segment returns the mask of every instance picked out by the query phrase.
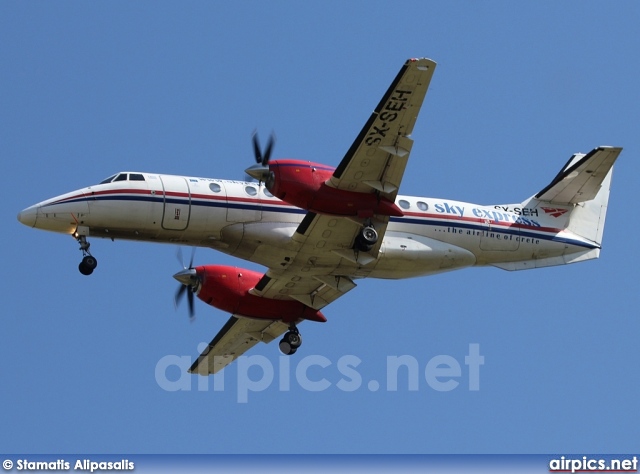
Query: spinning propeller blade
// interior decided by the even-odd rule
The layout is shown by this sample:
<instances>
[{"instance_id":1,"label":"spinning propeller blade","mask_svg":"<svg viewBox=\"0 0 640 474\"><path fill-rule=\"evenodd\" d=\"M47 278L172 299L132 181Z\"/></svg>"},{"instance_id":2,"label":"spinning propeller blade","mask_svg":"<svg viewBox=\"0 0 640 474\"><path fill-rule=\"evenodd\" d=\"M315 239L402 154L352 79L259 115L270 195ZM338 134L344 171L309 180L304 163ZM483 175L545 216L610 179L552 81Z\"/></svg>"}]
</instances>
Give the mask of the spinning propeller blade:
<instances>
[{"instance_id":1,"label":"spinning propeller blade","mask_svg":"<svg viewBox=\"0 0 640 474\"><path fill-rule=\"evenodd\" d=\"M253 151L256 164L246 169L245 172L251 177L259 181L266 181L269 175L269 168L268 166L275 143L275 133L271 134L263 153L261 148L257 132L254 131L252 138Z\"/></svg>"},{"instance_id":2,"label":"spinning propeller blade","mask_svg":"<svg viewBox=\"0 0 640 474\"><path fill-rule=\"evenodd\" d=\"M262 165L267 166L270 159L274 144L275 144L275 135L273 132L270 136L266 147L263 154L262 153L258 137L257 131L253 131L252 140L254 153L254 157L257 163Z\"/></svg>"},{"instance_id":3,"label":"spinning propeller blade","mask_svg":"<svg viewBox=\"0 0 640 474\"><path fill-rule=\"evenodd\" d=\"M188 268L183 264L183 257L182 250L179 246L177 253L177 258L184 269L172 276L181 283L174 297L174 302L176 309L186 293L187 297L188 308L190 320L193 320L195 316L194 301L194 293L197 291L200 281L196 271L193 266L193 262L195 253L195 247L193 248Z\"/></svg>"}]
</instances>

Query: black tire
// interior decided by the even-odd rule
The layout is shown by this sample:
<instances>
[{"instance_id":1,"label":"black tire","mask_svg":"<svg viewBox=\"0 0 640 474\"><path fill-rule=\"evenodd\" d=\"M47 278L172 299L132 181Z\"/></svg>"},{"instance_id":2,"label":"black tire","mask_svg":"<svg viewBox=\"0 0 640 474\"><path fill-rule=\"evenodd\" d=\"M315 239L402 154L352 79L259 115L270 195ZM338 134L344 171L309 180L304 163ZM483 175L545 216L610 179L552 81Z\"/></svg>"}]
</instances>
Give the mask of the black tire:
<instances>
[{"instance_id":1,"label":"black tire","mask_svg":"<svg viewBox=\"0 0 640 474\"><path fill-rule=\"evenodd\" d=\"M96 268L97 266L97 259L90 255L88 255L83 258L82 263L83 265L92 270Z\"/></svg>"},{"instance_id":2,"label":"black tire","mask_svg":"<svg viewBox=\"0 0 640 474\"><path fill-rule=\"evenodd\" d=\"M362 228L357 237L355 246L357 250L364 251L366 252L371 250L376 243L378 239L378 234L376 230L371 226L367 226Z\"/></svg>"},{"instance_id":3,"label":"black tire","mask_svg":"<svg viewBox=\"0 0 640 474\"><path fill-rule=\"evenodd\" d=\"M93 268L91 268L84 263L84 261L80 263L78 268L79 268L80 273L86 276L91 275L93 271Z\"/></svg>"},{"instance_id":4,"label":"black tire","mask_svg":"<svg viewBox=\"0 0 640 474\"><path fill-rule=\"evenodd\" d=\"M280 342L279 344L279 348L281 352L285 355L289 355L294 354L295 350L289 343L286 339L287 338L283 338Z\"/></svg>"},{"instance_id":5,"label":"black tire","mask_svg":"<svg viewBox=\"0 0 640 474\"><path fill-rule=\"evenodd\" d=\"M289 344L294 351L301 346L302 342L302 339L299 333L291 331L290 331L285 334L284 338Z\"/></svg>"},{"instance_id":6,"label":"black tire","mask_svg":"<svg viewBox=\"0 0 640 474\"><path fill-rule=\"evenodd\" d=\"M376 230L370 226L366 226L361 231L361 238L362 242L368 245L376 245L378 238L378 234Z\"/></svg>"}]
</instances>

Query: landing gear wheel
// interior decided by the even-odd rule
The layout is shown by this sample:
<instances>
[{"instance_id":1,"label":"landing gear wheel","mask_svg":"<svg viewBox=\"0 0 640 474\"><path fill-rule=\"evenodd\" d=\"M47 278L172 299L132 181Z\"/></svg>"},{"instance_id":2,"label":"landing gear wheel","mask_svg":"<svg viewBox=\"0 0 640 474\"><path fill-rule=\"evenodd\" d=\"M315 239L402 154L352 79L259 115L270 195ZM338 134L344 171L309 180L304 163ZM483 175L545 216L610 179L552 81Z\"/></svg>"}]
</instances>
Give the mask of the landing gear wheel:
<instances>
[{"instance_id":1,"label":"landing gear wheel","mask_svg":"<svg viewBox=\"0 0 640 474\"><path fill-rule=\"evenodd\" d=\"M92 270L96 268L97 266L97 259L94 257L90 255L86 255L82 260L82 264L86 266Z\"/></svg>"},{"instance_id":2,"label":"landing gear wheel","mask_svg":"<svg viewBox=\"0 0 640 474\"><path fill-rule=\"evenodd\" d=\"M297 350L297 348L292 347L290 343L285 339L284 338L280 341L279 346L279 348L281 352L285 355L293 355Z\"/></svg>"},{"instance_id":3,"label":"landing gear wheel","mask_svg":"<svg viewBox=\"0 0 640 474\"><path fill-rule=\"evenodd\" d=\"M378 234L373 226L364 226L361 230L357 237L356 242L356 248L361 251L370 251L377 242L378 238Z\"/></svg>"},{"instance_id":4,"label":"landing gear wheel","mask_svg":"<svg viewBox=\"0 0 640 474\"><path fill-rule=\"evenodd\" d=\"M91 275L97 266L97 259L90 255L85 255L82 261L79 265L79 271L84 275Z\"/></svg>"},{"instance_id":5,"label":"landing gear wheel","mask_svg":"<svg viewBox=\"0 0 640 474\"><path fill-rule=\"evenodd\" d=\"M80 249L83 255L83 259L79 265L79 271L84 275L88 275L92 274L94 270L97 266L97 259L90 254L89 251L90 244L87 240L85 235L79 235L77 231L74 235L76 239L80 245Z\"/></svg>"},{"instance_id":6,"label":"landing gear wheel","mask_svg":"<svg viewBox=\"0 0 640 474\"><path fill-rule=\"evenodd\" d=\"M290 331L288 332L284 335L284 339L292 348L297 349L302 343L302 339L297 329L294 333L294 331Z\"/></svg>"},{"instance_id":7,"label":"landing gear wheel","mask_svg":"<svg viewBox=\"0 0 640 474\"><path fill-rule=\"evenodd\" d=\"M80 263L78 268L79 268L80 273L87 276L92 274L93 270L94 269L90 267L85 264L84 261Z\"/></svg>"},{"instance_id":8,"label":"landing gear wheel","mask_svg":"<svg viewBox=\"0 0 640 474\"><path fill-rule=\"evenodd\" d=\"M289 327L289 331L284 334L283 339L279 343L279 347L282 353L286 355L291 355L295 353L302 343L302 339L300 334L297 328L293 322Z\"/></svg>"}]
</instances>

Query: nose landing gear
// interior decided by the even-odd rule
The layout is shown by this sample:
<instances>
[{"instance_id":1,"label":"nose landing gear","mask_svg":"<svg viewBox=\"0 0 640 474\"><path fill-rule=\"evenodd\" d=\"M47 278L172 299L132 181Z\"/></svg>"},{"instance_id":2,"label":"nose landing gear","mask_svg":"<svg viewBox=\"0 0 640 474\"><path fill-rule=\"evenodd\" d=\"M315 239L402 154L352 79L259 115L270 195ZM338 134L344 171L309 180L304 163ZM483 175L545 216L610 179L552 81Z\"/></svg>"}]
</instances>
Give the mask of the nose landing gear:
<instances>
[{"instance_id":1,"label":"nose landing gear","mask_svg":"<svg viewBox=\"0 0 640 474\"><path fill-rule=\"evenodd\" d=\"M91 255L89 250L90 244L86 239L85 235L76 235L76 239L80 245L80 249L83 255L83 259L79 265L79 271L84 275L90 275L94 270L97 266L97 259Z\"/></svg>"}]
</instances>

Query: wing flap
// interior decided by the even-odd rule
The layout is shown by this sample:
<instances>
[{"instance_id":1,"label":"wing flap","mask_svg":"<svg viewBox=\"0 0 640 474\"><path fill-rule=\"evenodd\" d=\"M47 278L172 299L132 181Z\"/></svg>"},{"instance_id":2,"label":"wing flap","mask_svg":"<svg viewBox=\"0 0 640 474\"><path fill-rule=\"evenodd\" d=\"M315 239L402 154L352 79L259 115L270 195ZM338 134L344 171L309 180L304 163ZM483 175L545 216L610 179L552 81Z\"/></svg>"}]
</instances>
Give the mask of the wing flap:
<instances>
[{"instance_id":1,"label":"wing flap","mask_svg":"<svg viewBox=\"0 0 640 474\"><path fill-rule=\"evenodd\" d=\"M189 369L190 373L205 375L214 374L235 360L259 342L269 343L280 336L288 330L288 325L278 321L251 319L233 315L208 345Z\"/></svg>"},{"instance_id":2,"label":"wing flap","mask_svg":"<svg viewBox=\"0 0 640 474\"><path fill-rule=\"evenodd\" d=\"M601 146L586 154L574 154L566 165L548 186L538 193L535 197L540 200L556 204L576 204L594 199L598 193L604 179L611 169L622 149L618 147L609 147Z\"/></svg>"},{"instance_id":3,"label":"wing flap","mask_svg":"<svg viewBox=\"0 0 640 474\"><path fill-rule=\"evenodd\" d=\"M321 309L356 286L352 279L339 273L343 259L362 265L360 269L354 270L350 262L349 273L364 277L370 270L366 265L376 260L389 217L383 216L374 219L379 236L378 243L370 252L359 252L360 261L353 261L349 257L357 254L352 248L357 234L362 224L354 220L341 217L329 216L310 213L303 220L294 234L290 243L294 256L283 268L271 268L254 288L250 291L253 295L275 299L294 299L314 309Z\"/></svg>"}]
</instances>

